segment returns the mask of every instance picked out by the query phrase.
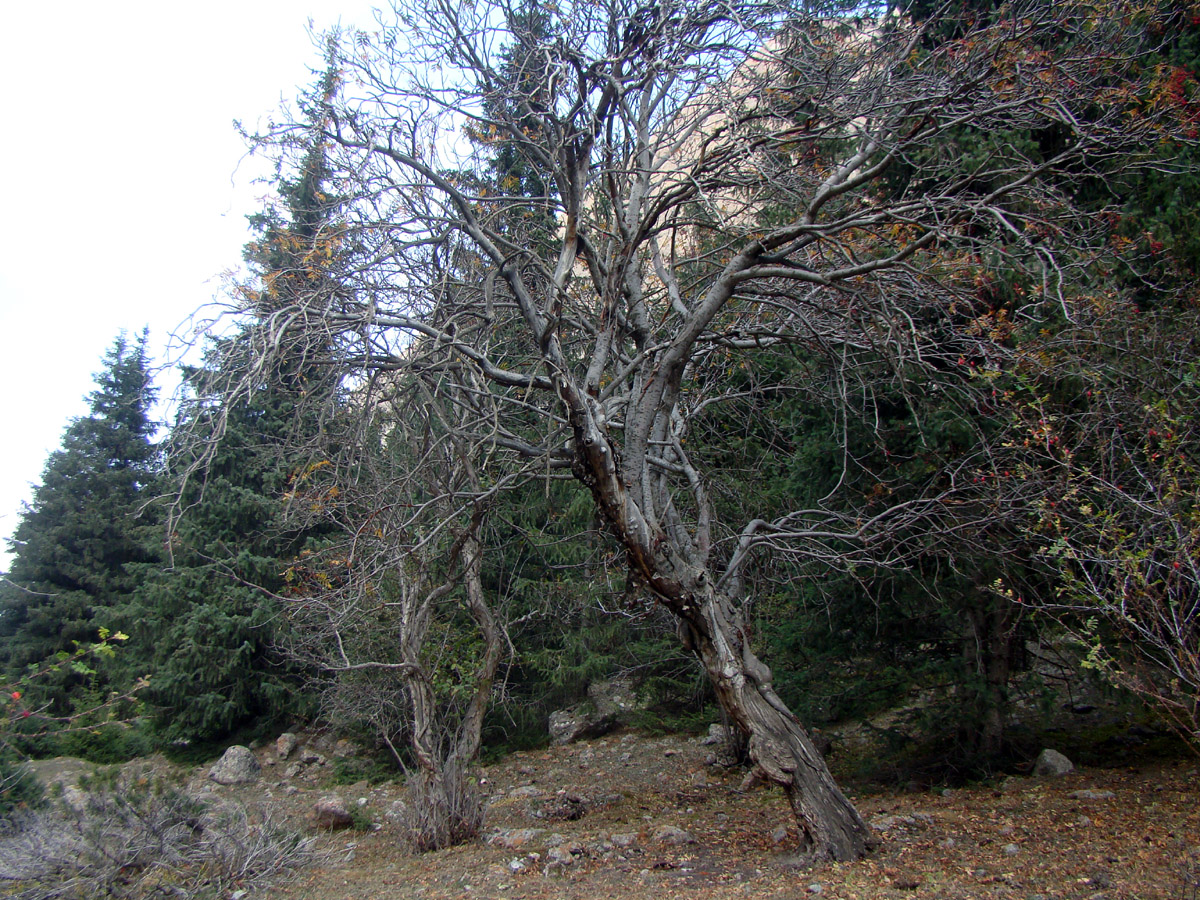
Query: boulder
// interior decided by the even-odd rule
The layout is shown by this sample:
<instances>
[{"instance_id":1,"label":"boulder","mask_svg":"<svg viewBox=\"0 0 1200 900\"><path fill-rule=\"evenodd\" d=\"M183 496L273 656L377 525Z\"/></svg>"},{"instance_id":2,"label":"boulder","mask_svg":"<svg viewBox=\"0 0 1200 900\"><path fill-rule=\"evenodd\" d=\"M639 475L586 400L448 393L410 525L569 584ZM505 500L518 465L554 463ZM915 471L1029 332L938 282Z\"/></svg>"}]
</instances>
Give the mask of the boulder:
<instances>
[{"instance_id":1,"label":"boulder","mask_svg":"<svg viewBox=\"0 0 1200 900\"><path fill-rule=\"evenodd\" d=\"M335 795L330 795L317 800L313 808L313 819L317 827L333 830L350 827L353 823L353 816L346 804L341 798Z\"/></svg>"},{"instance_id":2,"label":"boulder","mask_svg":"<svg viewBox=\"0 0 1200 900\"><path fill-rule=\"evenodd\" d=\"M555 711L550 714L548 727L551 739L556 744L565 744L591 736L596 729L596 725L587 711L581 705L567 709Z\"/></svg>"},{"instance_id":3,"label":"boulder","mask_svg":"<svg viewBox=\"0 0 1200 900\"><path fill-rule=\"evenodd\" d=\"M222 756L210 770L208 777L219 784L227 785L257 782L261 769L260 764L248 746L235 745L228 748Z\"/></svg>"},{"instance_id":4,"label":"boulder","mask_svg":"<svg viewBox=\"0 0 1200 900\"><path fill-rule=\"evenodd\" d=\"M579 740L602 736L625 723L630 713L644 707L637 697L632 680L622 676L591 683L588 689L588 700L569 708L551 713L549 721L549 729L552 740L557 744L566 744Z\"/></svg>"},{"instance_id":5,"label":"boulder","mask_svg":"<svg viewBox=\"0 0 1200 900\"><path fill-rule=\"evenodd\" d=\"M1055 750L1047 748L1041 752L1035 764L1034 775L1041 777L1061 777L1074 772L1073 763L1063 754Z\"/></svg>"}]
</instances>

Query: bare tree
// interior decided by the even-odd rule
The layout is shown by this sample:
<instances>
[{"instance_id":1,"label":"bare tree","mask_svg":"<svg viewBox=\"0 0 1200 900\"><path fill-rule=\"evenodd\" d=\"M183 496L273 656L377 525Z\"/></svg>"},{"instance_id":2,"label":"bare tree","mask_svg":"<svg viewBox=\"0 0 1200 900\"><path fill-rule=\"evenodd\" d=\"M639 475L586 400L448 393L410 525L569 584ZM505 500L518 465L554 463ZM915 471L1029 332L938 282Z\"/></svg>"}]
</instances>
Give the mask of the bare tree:
<instances>
[{"instance_id":1,"label":"bare tree","mask_svg":"<svg viewBox=\"0 0 1200 900\"><path fill-rule=\"evenodd\" d=\"M290 655L324 672L328 702L350 720L369 725L405 768L414 763L406 836L417 851L440 849L473 837L483 822L483 805L470 774L479 754L483 721L507 638L483 586L483 542L490 499L509 485L504 478L486 488L475 466L479 453L463 436L479 407L471 399L471 379L458 383L420 376L359 386L352 404L364 415L350 418L361 431L336 433L351 454L318 457L296 478L291 496L296 514L339 523L343 534L299 559L288 574L294 590L286 602L293 625Z\"/></svg>"},{"instance_id":2,"label":"bare tree","mask_svg":"<svg viewBox=\"0 0 1200 900\"><path fill-rule=\"evenodd\" d=\"M689 445L689 426L704 410L733 394L726 374L765 346L795 345L848 362L869 356L895 371L952 372L967 357L986 370L1000 365L1006 349L994 330L980 327L974 279L981 255L1004 252L1034 277L1025 313L1054 304L1068 317L1096 235L1069 202L1072 182L1103 172L1160 133L1163 116L1132 87L1143 48L1123 5L1032 2L1003 8L990 20L940 42L899 14L818 18L786 0L594 1L519 7L501 0L400 2L379 33L343 36L341 98L323 103L318 121L358 256L341 274L347 287L255 308L262 359L320 345L355 379L386 372L453 389L455 465L472 459L473 481L445 494L463 505L533 472L586 484L636 580L671 613L765 777L784 788L814 859L853 860L871 845L870 831L834 782L807 734L773 689L771 671L754 653L746 621L751 561L768 554L844 565L888 545L888 536L942 527L949 519L947 496L919 496L857 520L817 507L723 522L717 514L701 449ZM478 549L467 528L457 550L465 573ZM304 124L264 136L284 152Z\"/></svg>"}]
</instances>

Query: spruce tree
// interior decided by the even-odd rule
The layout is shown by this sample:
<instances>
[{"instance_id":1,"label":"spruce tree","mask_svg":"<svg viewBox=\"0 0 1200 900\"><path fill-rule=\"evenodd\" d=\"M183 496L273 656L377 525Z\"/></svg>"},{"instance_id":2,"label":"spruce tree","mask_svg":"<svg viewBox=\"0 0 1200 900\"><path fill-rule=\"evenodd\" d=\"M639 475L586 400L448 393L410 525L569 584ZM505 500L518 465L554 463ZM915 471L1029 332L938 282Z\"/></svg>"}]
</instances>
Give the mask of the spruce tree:
<instances>
[{"instance_id":1,"label":"spruce tree","mask_svg":"<svg viewBox=\"0 0 1200 900\"><path fill-rule=\"evenodd\" d=\"M330 392L332 385L298 358L281 363L278 371L265 374L251 395L224 396L223 385L239 373L249 349L244 332L212 343L203 366L184 373L191 394L174 429L172 460L181 513L171 530L171 566L147 574L125 619L144 622L155 637L149 688L142 694L164 739L179 742L217 742L240 728L303 714L298 687L302 673L277 650L287 626L277 597L287 590L286 571L319 529L288 524L288 494L310 457L304 446L318 431L317 414L299 400ZM250 219L258 235L246 248L246 259L256 274L255 299L263 315L295 290L309 290L328 275L339 241L332 219L337 202L324 191L326 169L323 146L316 139L304 147L295 178L280 180L277 205ZM332 77L326 74L320 91L332 90Z\"/></svg>"},{"instance_id":2,"label":"spruce tree","mask_svg":"<svg viewBox=\"0 0 1200 900\"><path fill-rule=\"evenodd\" d=\"M155 511L148 503L156 494L160 460L150 412L155 399L144 333L134 341L120 335L107 355L95 389L89 396L90 412L68 425L60 448L49 456L41 481L10 542L14 557L7 577L0 586L0 667L15 674L60 652L71 652L75 642L96 641L100 627L111 626L113 611L135 587L131 566L153 560ZM57 711L65 710L72 681L66 677L54 688L52 700Z\"/></svg>"}]
</instances>

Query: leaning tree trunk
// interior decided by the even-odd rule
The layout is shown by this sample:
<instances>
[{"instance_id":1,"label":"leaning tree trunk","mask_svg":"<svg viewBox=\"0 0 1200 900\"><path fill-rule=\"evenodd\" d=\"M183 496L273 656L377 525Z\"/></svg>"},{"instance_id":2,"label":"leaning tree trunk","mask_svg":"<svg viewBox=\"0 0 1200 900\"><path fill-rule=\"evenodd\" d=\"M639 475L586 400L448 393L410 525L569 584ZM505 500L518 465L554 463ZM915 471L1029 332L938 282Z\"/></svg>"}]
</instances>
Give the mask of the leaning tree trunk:
<instances>
[{"instance_id":1,"label":"leaning tree trunk","mask_svg":"<svg viewBox=\"0 0 1200 900\"><path fill-rule=\"evenodd\" d=\"M716 589L706 566L689 563L687 548L672 543L667 533L648 518L622 479L617 454L599 425L600 419L569 379L559 377L558 386L576 436L573 475L589 488L600 512L626 550L631 568L638 572L663 606L675 614L682 639L701 661L713 685L718 700L731 721L749 738L749 756L766 777L784 789L799 827L802 847L813 861L847 861L860 858L873 846L871 831L839 788L800 722L775 693L769 668L755 655L731 598Z\"/></svg>"},{"instance_id":2,"label":"leaning tree trunk","mask_svg":"<svg viewBox=\"0 0 1200 900\"><path fill-rule=\"evenodd\" d=\"M783 787L800 829L801 849L814 860L848 861L862 857L873 845L871 831L836 784L824 760L797 719L773 690L771 671L753 652L727 598L712 590L700 605L678 610L682 639L701 661L713 685L718 701L731 720L749 737L749 756L771 782Z\"/></svg>"}]
</instances>

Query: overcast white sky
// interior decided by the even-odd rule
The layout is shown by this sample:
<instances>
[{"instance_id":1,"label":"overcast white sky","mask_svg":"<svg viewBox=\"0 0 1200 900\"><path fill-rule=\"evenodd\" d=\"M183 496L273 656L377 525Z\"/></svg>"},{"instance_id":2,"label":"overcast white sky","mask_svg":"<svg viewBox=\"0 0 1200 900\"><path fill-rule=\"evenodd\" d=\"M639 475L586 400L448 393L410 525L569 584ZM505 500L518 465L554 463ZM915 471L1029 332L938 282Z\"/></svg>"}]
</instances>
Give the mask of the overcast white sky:
<instances>
[{"instance_id":1,"label":"overcast white sky","mask_svg":"<svg viewBox=\"0 0 1200 900\"><path fill-rule=\"evenodd\" d=\"M252 127L311 82L322 61L305 28L310 18L318 32L335 25L373 28L372 3L367 0L210 0L202 4L141 0L16 1L5 8L0 56L0 82L5 85L0 141L0 167L5 183L0 211L0 404L0 538L8 536L70 418L83 414L105 351L122 328L135 334L148 325L156 361L163 361L168 334L192 311L214 299L222 272L238 264L247 233L245 217L269 189L253 181L266 173L254 160L244 161L245 149L231 123L236 119ZM7 568L6 542L0 545L0 569Z\"/></svg>"}]
</instances>

